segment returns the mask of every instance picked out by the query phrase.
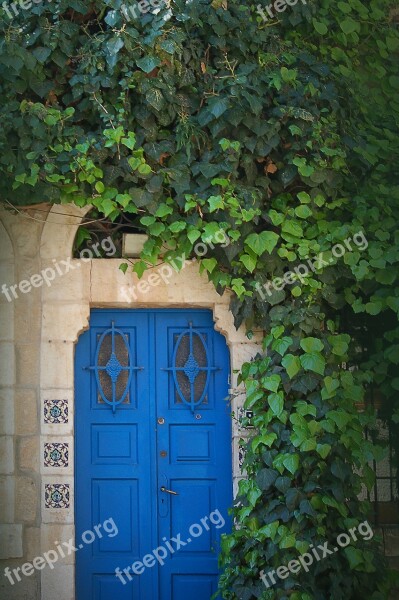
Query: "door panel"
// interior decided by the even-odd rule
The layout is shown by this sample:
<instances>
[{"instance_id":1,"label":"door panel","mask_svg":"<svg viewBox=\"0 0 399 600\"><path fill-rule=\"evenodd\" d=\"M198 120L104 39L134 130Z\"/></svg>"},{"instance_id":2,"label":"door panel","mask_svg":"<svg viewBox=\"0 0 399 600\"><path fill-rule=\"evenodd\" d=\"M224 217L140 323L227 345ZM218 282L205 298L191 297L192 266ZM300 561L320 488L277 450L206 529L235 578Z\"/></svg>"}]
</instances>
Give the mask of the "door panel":
<instances>
[{"instance_id":1,"label":"door panel","mask_svg":"<svg viewBox=\"0 0 399 600\"><path fill-rule=\"evenodd\" d=\"M76 555L76 600L187 600L208 600L217 588L218 570L217 560L221 534L230 528L227 512L232 501L231 427L230 410L226 399L228 392L229 358L225 339L215 331L209 311L155 310L120 311L96 310L92 312L90 330L82 334L76 349L76 392L75 396L76 544L80 543L82 534L112 517L118 528L118 534L112 538L105 535L80 549ZM168 549L167 557L138 576L128 570L124 586L115 575L115 568L125 569L160 546ZM223 515L224 527L218 515Z\"/></svg>"}]
</instances>

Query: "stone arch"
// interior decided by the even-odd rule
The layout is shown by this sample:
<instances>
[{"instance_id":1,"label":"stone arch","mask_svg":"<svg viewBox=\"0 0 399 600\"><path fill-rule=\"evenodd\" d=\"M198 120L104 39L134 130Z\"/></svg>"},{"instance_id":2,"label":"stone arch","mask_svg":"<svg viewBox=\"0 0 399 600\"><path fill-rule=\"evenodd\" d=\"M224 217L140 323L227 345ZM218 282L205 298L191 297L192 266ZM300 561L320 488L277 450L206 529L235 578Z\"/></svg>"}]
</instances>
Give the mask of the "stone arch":
<instances>
[{"instance_id":1,"label":"stone arch","mask_svg":"<svg viewBox=\"0 0 399 600\"><path fill-rule=\"evenodd\" d=\"M0 424L0 438L2 450L1 470L2 476L2 500L3 508L8 507L3 511L2 526L2 558L23 557L23 526L16 523L16 513L15 490L16 486L15 475L17 466L15 460L16 429L15 422L15 385L16 381L15 348L14 340L15 336L14 323L15 313L14 300L9 287L15 284L15 257L13 244L8 229L8 213L0 211L0 288L2 292L0 296L0 408L1 415Z\"/></svg>"},{"instance_id":2,"label":"stone arch","mask_svg":"<svg viewBox=\"0 0 399 600\"><path fill-rule=\"evenodd\" d=\"M151 283L150 276L138 280L136 274L130 271L125 274L118 268L123 259L71 259L73 242L82 219L91 207L81 209L71 205L52 206L43 229L40 248L42 269L62 270L68 260L68 270L56 275L49 285L43 285L42 292L41 368L40 378L41 398L41 458L45 453L45 445L56 441L69 447L69 463L64 467L52 472L42 464L42 519L44 523L57 524L61 527L60 536L70 537L70 532L74 522L74 503L73 499L74 471L73 451L74 447L74 347L81 333L89 327L90 308L207 308L212 310L216 329L225 337L230 351L231 361L230 383L233 393L233 411L238 413L243 400L242 389L237 388L236 374L244 363L259 351L261 335L255 334L251 341L247 338L243 327L236 330L233 317L229 307L231 297L228 291L220 297L205 275L200 275L198 263L191 261L182 271L161 275L156 285ZM70 598L75 597L70 583L74 581L73 565L62 565L62 572L42 573L42 597L47 598L56 590L70 589ZM243 432L233 426L233 474L235 485L242 476L239 467L239 450L238 441ZM55 485L64 487L67 506L55 508L48 505L48 492ZM58 403L67 414L66 420L56 423L47 422L43 418L52 403Z\"/></svg>"}]
</instances>

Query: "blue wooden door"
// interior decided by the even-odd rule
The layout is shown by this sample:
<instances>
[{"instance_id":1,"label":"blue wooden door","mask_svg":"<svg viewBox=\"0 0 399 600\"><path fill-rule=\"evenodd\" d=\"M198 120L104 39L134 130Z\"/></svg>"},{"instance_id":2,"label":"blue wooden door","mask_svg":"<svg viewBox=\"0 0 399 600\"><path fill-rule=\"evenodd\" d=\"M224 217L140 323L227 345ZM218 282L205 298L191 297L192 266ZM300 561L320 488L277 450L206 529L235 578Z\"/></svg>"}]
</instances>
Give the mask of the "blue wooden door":
<instances>
[{"instance_id":1,"label":"blue wooden door","mask_svg":"<svg viewBox=\"0 0 399 600\"><path fill-rule=\"evenodd\" d=\"M215 331L210 311L192 310L92 310L90 328L80 338L76 349L75 372L75 444L76 586L76 600L209 600L217 588L220 535L230 529L228 510L232 503L231 421L228 401L229 354L224 338Z\"/></svg>"}]
</instances>

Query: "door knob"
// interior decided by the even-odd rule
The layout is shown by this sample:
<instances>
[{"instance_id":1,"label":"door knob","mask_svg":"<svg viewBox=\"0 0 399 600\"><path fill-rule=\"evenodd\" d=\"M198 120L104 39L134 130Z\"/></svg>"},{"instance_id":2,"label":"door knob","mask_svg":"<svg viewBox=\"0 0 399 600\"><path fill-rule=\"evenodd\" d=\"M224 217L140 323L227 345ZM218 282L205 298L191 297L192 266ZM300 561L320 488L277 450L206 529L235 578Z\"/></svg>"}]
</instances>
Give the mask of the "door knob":
<instances>
[{"instance_id":1,"label":"door knob","mask_svg":"<svg viewBox=\"0 0 399 600\"><path fill-rule=\"evenodd\" d=\"M174 495L179 495L178 493L172 490L167 489L167 488L163 486L159 489L163 492L168 493Z\"/></svg>"}]
</instances>

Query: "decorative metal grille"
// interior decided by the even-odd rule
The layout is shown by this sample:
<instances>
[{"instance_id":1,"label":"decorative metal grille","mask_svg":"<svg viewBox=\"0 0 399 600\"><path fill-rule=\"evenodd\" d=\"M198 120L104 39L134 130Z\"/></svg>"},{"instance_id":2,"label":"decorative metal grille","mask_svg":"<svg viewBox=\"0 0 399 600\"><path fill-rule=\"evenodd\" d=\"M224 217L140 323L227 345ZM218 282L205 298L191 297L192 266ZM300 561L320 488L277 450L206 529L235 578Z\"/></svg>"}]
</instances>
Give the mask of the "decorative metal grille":
<instances>
[{"instance_id":1,"label":"decorative metal grille","mask_svg":"<svg viewBox=\"0 0 399 600\"><path fill-rule=\"evenodd\" d=\"M209 351L204 336L189 323L189 329L185 330L179 335L175 341L172 359L172 366L165 369L172 372L176 393L183 403L190 406L192 414L202 404L206 402L210 379L211 372L218 370L218 367L213 367L209 366Z\"/></svg>"},{"instance_id":2,"label":"decorative metal grille","mask_svg":"<svg viewBox=\"0 0 399 600\"><path fill-rule=\"evenodd\" d=\"M99 394L103 402L111 406L114 414L117 406L123 403L128 397L133 371L142 369L142 367L133 366L131 352L128 341L128 337L121 330L116 329L113 320L110 328L103 332L98 342L95 357L95 365L87 368L91 370L94 370Z\"/></svg>"}]
</instances>

